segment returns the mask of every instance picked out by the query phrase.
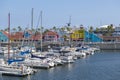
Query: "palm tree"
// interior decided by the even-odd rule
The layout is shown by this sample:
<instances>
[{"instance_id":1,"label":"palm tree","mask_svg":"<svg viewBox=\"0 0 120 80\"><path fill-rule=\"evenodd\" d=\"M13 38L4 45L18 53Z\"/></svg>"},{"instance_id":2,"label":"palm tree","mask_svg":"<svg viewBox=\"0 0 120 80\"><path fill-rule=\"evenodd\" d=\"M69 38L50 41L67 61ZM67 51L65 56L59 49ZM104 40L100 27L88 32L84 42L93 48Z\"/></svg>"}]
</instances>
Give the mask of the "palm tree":
<instances>
[{"instance_id":1,"label":"palm tree","mask_svg":"<svg viewBox=\"0 0 120 80\"><path fill-rule=\"evenodd\" d=\"M18 30L19 32L23 30L22 29L21 26L18 26Z\"/></svg>"},{"instance_id":2,"label":"palm tree","mask_svg":"<svg viewBox=\"0 0 120 80\"><path fill-rule=\"evenodd\" d=\"M111 36L114 31L113 26L113 24L109 24L111 25L107 26L107 35L110 36Z\"/></svg>"},{"instance_id":3,"label":"palm tree","mask_svg":"<svg viewBox=\"0 0 120 80\"><path fill-rule=\"evenodd\" d=\"M63 35L64 40L66 41L68 38L66 35Z\"/></svg>"},{"instance_id":4,"label":"palm tree","mask_svg":"<svg viewBox=\"0 0 120 80\"><path fill-rule=\"evenodd\" d=\"M90 26L89 31L91 34L93 31L93 26Z\"/></svg>"},{"instance_id":5,"label":"palm tree","mask_svg":"<svg viewBox=\"0 0 120 80\"><path fill-rule=\"evenodd\" d=\"M14 31L12 32L16 32L16 28L11 29Z\"/></svg>"},{"instance_id":6,"label":"palm tree","mask_svg":"<svg viewBox=\"0 0 120 80\"><path fill-rule=\"evenodd\" d=\"M101 28L100 30L103 36L104 35L105 37L106 33L106 28Z\"/></svg>"},{"instance_id":7,"label":"palm tree","mask_svg":"<svg viewBox=\"0 0 120 80\"><path fill-rule=\"evenodd\" d=\"M37 30L39 33L41 29L39 28L37 28Z\"/></svg>"},{"instance_id":8,"label":"palm tree","mask_svg":"<svg viewBox=\"0 0 120 80\"><path fill-rule=\"evenodd\" d=\"M30 30L34 33L35 33L35 29L33 28Z\"/></svg>"},{"instance_id":9,"label":"palm tree","mask_svg":"<svg viewBox=\"0 0 120 80\"><path fill-rule=\"evenodd\" d=\"M55 25L52 29L56 32L57 32L57 29Z\"/></svg>"},{"instance_id":10,"label":"palm tree","mask_svg":"<svg viewBox=\"0 0 120 80\"><path fill-rule=\"evenodd\" d=\"M99 28L96 28L95 31L95 33L99 33Z\"/></svg>"},{"instance_id":11,"label":"palm tree","mask_svg":"<svg viewBox=\"0 0 120 80\"><path fill-rule=\"evenodd\" d=\"M41 27L40 29L41 33L43 33L44 27Z\"/></svg>"},{"instance_id":12,"label":"palm tree","mask_svg":"<svg viewBox=\"0 0 120 80\"><path fill-rule=\"evenodd\" d=\"M2 28L0 31L4 31Z\"/></svg>"},{"instance_id":13,"label":"palm tree","mask_svg":"<svg viewBox=\"0 0 120 80\"><path fill-rule=\"evenodd\" d=\"M8 28L5 28L4 31L8 31Z\"/></svg>"},{"instance_id":14,"label":"palm tree","mask_svg":"<svg viewBox=\"0 0 120 80\"><path fill-rule=\"evenodd\" d=\"M66 28L68 32L69 30L69 33L72 29L73 28L67 27Z\"/></svg>"},{"instance_id":15,"label":"palm tree","mask_svg":"<svg viewBox=\"0 0 120 80\"><path fill-rule=\"evenodd\" d=\"M64 32L65 31L65 27L63 27L61 28L59 29Z\"/></svg>"},{"instance_id":16,"label":"palm tree","mask_svg":"<svg viewBox=\"0 0 120 80\"><path fill-rule=\"evenodd\" d=\"M46 29L45 29L44 33L48 32L50 30Z\"/></svg>"}]
</instances>

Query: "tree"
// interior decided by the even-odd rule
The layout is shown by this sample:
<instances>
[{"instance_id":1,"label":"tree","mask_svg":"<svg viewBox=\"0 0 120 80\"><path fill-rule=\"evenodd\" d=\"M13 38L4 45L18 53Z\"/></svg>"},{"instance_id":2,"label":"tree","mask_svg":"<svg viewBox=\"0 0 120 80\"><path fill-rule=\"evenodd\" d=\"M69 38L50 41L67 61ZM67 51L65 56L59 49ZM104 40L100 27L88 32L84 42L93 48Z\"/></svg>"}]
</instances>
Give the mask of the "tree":
<instances>
[{"instance_id":1,"label":"tree","mask_svg":"<svg viewBox=\"0 0 120 80\"><path fill-rule=\"evenodd\" d=\"M70 35L71 37L71 33L72 27L71 29L68 25L68 27L66 27L66 29L68 33L67 32L67 37L69 40L69 45L70 43L70 39L71 41Z\"/></svg>"},{"instance_id":2,"label":"tree","mask_svg":"<svg viewBox=\"0 0 120 80\"><path fill-rule=\"evenodd\" d=\"M37 28L37 30L39 33L41 29L39 28Z\"/></svg>"},{"instance_id":3,"label":"tree","mask_svg":"<svg viewBox=\"0 0 120 80\"><path fill-rule=\"evenodd\" d=\"M80 26L80 30L84 30L84 28L82 24Z\"/></svg>"},{"instance_id":4,"label":"tree","mask_svg":"<svg viewBox=\"0 0 120 80\"><path fill-rule=\"evenodd\" d=\"M89 31L91 34L93 31L93 26L90 26Z\"/></svg>"},{"instance_id":5,"label":"tree","mask_svg":"<svg viewBox=\"0 0 120 80\"><path fill-rule=\"evenodd\" d=\"M4 31L2 28L0 31Z\"/></svg>"},{"instance_id":6,"label":"tree","mask_svg":"<svg viewBox=\"0 0 120 80\"><path fill-rule=\"evenodd\" d=\"M56 32L57 32L57 28L54 26L52 29Z\"/></svg>"},{"instance_id":7,"label":"tree","mask_svg":"<svg viewBox=\"0 0 120 80\"><path fill-rule=\"evenodd\" d=\"M95 31L95 33L99 33L99 28L96 28Z\"/></svg>"},{"instance_id":8,"label":"tree","mask_svg":"<svg viewBox=\"0 0 120 80\"><path fill-rule=\"evenodd\" d=\"M35 29L33 28L31 29L34 34L35 30Z\"/></svg>"},{"instance_id":9,"label":"tree","mask_svg":"<svg viewBox=\"0 0 120 80\"><path fill-rule=\"evenodd\" d=\"M15 28L11 29L14 31L12 32L16 32L17 29Z\"/></svg>"},{"instance_id":10,"label":"tree","mask_svg":"<svg viewBox=\"0 0 120 80\"><path fill-rule=\"evenodd\" d=\"M111 36L114 31L113 24L109 24L111 25L107 26L107 36Z\"/></svg>"},{"instance_id":11,"label":"tree","mask_svg":"<svg viewBox=\"0 0 120 80\"><path fill-rule=\"evenodd\" d=\"M21 26L18 26L18 31L22 31L22 30Z\"/></svg>"},{"instance_id":12,"label":"tree","mask_svg":"<svg viewBox=\"0 0 120 80\"><path fill-rule=\"evenodd\" d=\"M59 29L62 31L65 31L65 27L63 27Z\"/></svg>"},{"instance_id":13,"label":"tree","mask_svg":"<svg viewBox=\"0 0 120 80\"><path fill-rule=\"evenodd\" d=\"M44 27L42 27L39 29L43 32Z\"/></svg>"},{"instance_id":14,"label":"tree","mask_svg":"<svg viewBox=\"0 0 120 80\"><path fill-rule=\"evenodd\" d=\"M82 23L80 26L81 27L83 27Z\"/></svg>"},{"instance_id":15,"label":"tree","mask_svg":"<svg viewBox=\"0 0 120 80\"><path fill-rule=\"evenodd\" d=\"M72 29L73 28L67 27L66 28L68 32L69 30L69 33Z\"/></svg>"},{"instance_id":16,"label":"tree","mask_svg":"<svg viewBox=\"0 0 120 80\"><path fill-rule=\"evenodd\" d=\"M8 28L5 28L4 31L8 31Z\"/></svg>"},{"instance_id":17,"label":"tree","mask_svg":"<svg viewBox=\"0 0 120 80\"><path fill-rule=\"evenodd\" d=\"M43 32L44 27L39 27L41 28L37 28L36 30L41 33L42 32L43 34L44 30Z\"/></svg>"},{"instance_id":18,"label":"tree","mask_svg":"<svg viewBox=\"0 0 120 80\"><path fill-rule=\"evenodd\" d=\"M45 29L44 33L48 32L50 30L46 29Z\"/></svg>"},{"instance_id":19,"label":"tree","mask_svg":"<svg viewBox=\"0 0 120 80\"><path fill-rule=\"evenodd\" d=\"M68 38L66 35L63 35L64 40L66 41Z\"/></svg>"}]
</instances>

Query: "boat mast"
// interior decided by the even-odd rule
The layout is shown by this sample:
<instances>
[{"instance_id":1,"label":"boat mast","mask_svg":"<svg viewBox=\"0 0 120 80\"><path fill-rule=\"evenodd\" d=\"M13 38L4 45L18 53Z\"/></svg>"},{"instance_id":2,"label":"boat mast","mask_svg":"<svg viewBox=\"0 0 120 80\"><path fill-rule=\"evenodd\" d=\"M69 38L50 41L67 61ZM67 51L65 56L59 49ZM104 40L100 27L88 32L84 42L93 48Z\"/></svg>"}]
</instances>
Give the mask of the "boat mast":
<instances>
[{"instance_id":1,"label":"boat mast","mask_svg":"<svg viewBox=\"0 0 120 80\"><path fill-rule=\"evenodd\" d=\"M71 24L71 15L69 18L69 22L67 23L67 27L70 28ZM69 33L69 46L71 43L70 34L70 30L68 33Z\"/></svg>"},{"instance_id":2,"label":"boat mast","mask_svg":"<svg viewBox=\"0 0 120 80\"><path fill-rule=\"evenodd\" d=\"M33 13L34 9L32 7L31 16L31 29L33 29Z\"/></svg>"},{"instance_id":3,"label":"boat mast","mask_svg":"<svg viewBox=\"0 0 120 80\"><path fill-rule=\"evenodd\" d=\"M32 7L31 16L31 24L32 36L33 34L33 15L34 9ZM33 42L33 37L31 37L32 41ZM31 43L32 46L34 44L32 43Z\"/></svg>"},{"instance_id":4,"label":"boat mast","mask_svg":"<svg viewBox=\"0 0 120 80\"><path fill-rule=\"evenodd\" d=\"M8 60L10 57L10 13L8 13Z\"/></svg>"},{"instance_id":5,"label":"boat mast","mask_svg":"<svg viewBox=\"0 0 120 80\"><path fill-rule=\"evenodd\" d=\"M42 33L43 31L42 28L43 30L42 23L42 10L41 12L41 27L40 25L41 29L41 53L42 51L42 35L43 37Z\"/></svg>"}]
</instances>

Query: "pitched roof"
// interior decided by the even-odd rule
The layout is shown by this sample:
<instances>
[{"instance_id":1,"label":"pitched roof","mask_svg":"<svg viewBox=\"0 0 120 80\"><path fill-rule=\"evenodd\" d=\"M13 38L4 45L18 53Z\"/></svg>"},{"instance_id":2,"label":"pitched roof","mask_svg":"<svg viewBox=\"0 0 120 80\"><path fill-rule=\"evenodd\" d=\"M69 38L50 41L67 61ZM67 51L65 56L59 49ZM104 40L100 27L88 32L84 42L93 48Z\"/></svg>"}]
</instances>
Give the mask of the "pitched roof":
<instances>
[{"instance_id":1,"label":"pitched roof","mask_svg":"<svg viewBox=\"0 0 120 80\"><path fill-rule=\"evenodd\" d=\"M5 31L2 31L2 32L5 36L9 37L9 32Z\"/></svg>"},{"instance_id":2,"label":"pitched roof","mask_svg":"<svg viewBox=\"0 0 120 80\"><path fill-rule=\"evenodd\" d=\"M41 38L41 35L32 35L30 39L35 40L41 40L42 36Z\"/></svg>"},{"instance_id":3,"label":"pitched roof","mask_svg":"<svg viewBox=\"0 0 120 80\"><path fill-rule=\"evenodd\" d=\"M44 35L58 35L57 32L50 31L46 31L48 32L44 33Z\"/></svg>"},{"instance_id":4,"label":"pitched roof","mask_svg":"<svg viewBox=\"0 0 120 80\"><path fill-rule=\"evenodd\" d=\"M24 39L24 32L15 32L17 33L12 33L11 36L11 38L15 40ZM41 34L39 33L34 34L32 35L31 33L31 36L25 39L37 40L40 40L41 38Z\"/></svg>"},{"instance_id":5,"label":"pitched roof","mask_svg":"<svg viewBox=\"0 0 120 80\"><path fill-rule=\"evenodd\" d=\"M11 36L12 39L17 39L15 40L22 39L23 38L23 34L25 33L21 32L15 32L17 33L12 33Z\"/></svg>"}]
</instances>

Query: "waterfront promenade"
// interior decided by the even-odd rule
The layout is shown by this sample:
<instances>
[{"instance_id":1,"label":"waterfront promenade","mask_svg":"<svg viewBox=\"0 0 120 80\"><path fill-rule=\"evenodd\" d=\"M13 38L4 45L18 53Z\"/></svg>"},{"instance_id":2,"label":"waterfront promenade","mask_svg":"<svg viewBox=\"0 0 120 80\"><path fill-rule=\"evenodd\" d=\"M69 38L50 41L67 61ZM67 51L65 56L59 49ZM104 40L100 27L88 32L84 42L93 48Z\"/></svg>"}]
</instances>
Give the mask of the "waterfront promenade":
<instances>
[{"instance_id":1,"label":"waterfront promenade","mask_svg":"<svg viewBox=\"0 0 120 80\"><path fill-rule=\"evenodd\" d=\"M90 45L91 46L100 48L102 50L120 50L120 42L84 42L85 45ZM50 43L44 43L44 46L48 46L48 45L52 44L52 46L60 45L61 46L70 46L68 45L77 46L79 44L83 44L83 42L73 42L69 43L69 42L60 43L56 43L50 42L52 43L48 42ZM40 45L37 45L37 47L40 47Z\"/></svg>"},{"instance_id":2,"label":"waterfront promenade","mask_svg":"<svg viewBox=\"0 0 120 80\"><path fill-rule=\"evenodd\" d=\"M102 50L120 50L120 42L84 42L85 45L90 45L94 47L98 47ZM79 44L83 44L83 42L70 42L72 43L66 42L62 43L58 42L43 42L42 45L45 49L46 48L50 45L53 46L59 46L57 45L62 46L70 46L68 45L77 46ZM18 46L22 44L22 43L18 42L13 42L12 41L11 46ZM41 46L41 44L40 43L36 43L36 48L40 48ZM7 45L6 41L5 43L1 43L1 46L3 46ZM27 45L29 43L25 42L27 43L23 43L25 44Z\"/></svg>"},{"instance_id":3,"label":"waterfront promenade","mask_svg":"<svg viewBox=\"0 0 120 80\"><path fill-rule=\"evenodd\" d=\"M120 50L120 42L101 42L99 43L91 43L92 45L97 46L102 50Z\"/></svg>"}]
</instances>

